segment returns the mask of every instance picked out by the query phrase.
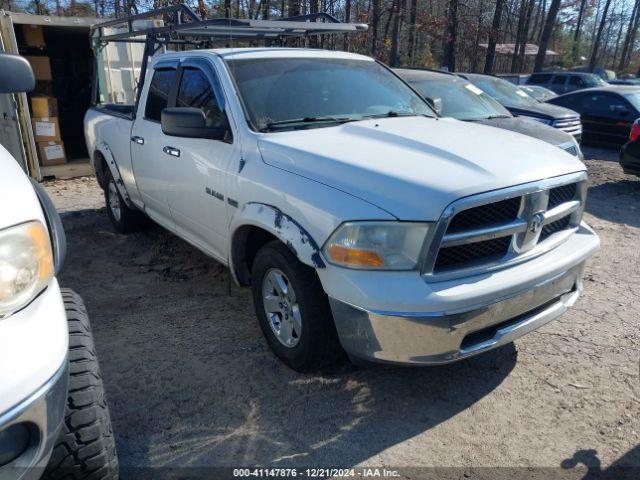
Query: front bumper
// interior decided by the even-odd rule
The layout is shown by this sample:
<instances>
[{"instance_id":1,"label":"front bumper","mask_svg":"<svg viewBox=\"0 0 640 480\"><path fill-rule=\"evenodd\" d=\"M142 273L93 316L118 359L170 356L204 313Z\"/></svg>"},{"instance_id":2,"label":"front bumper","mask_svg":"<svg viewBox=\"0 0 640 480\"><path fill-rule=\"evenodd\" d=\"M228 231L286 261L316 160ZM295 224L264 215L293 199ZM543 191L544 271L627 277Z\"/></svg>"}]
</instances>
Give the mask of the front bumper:
<instances>
[{"instance_id":1,"label":"front bumper","mask_svg":"<svg viewBox=\"0 0 640 480\"><path fill-rule=\"evenodd\" d=\"M387 281L372 282L368 285L349 276L350 283L334 277L332 285L322 281L329 296L335 323L342 346L350 356L369 361L413 365L432 365L448 363L466 358L511 342L519 337L540 327L562 314L578 299L582 286L581 279L586 259L599 248L599 240L593 231L584 224L570 240L537 258L504 270L451 281L427 285L420 279L422 286L416 285L417 281L398 276ZM382 305L395 303L402 294L402 304L408 307L403 311L397 309L387 309ZM360 297L350 292L355 301L351 302L344 297L350 286L358 286ZM362 299L367 299L371 305L362 307ZM417 308L420 301L426 306L422 309Z\"/></svg>"},{"instance_id":2,"label":"front bumper","mask_svg":"<svg viewBox=\"0 0 640 480\"><path fill-rule=\"evenodd\" d=\"M64 417L68 386L68 362L66 358L62 365L54 375L31 396L8 411L0 415L0 432L6 431L9 427L21 425L27 428L29 436L26 448L19 456L9 463L0 467L0 480L8 479L17 480L28 480L40 478L48 461L55 443L59 435Z\"/></svg>"}]
</instances>

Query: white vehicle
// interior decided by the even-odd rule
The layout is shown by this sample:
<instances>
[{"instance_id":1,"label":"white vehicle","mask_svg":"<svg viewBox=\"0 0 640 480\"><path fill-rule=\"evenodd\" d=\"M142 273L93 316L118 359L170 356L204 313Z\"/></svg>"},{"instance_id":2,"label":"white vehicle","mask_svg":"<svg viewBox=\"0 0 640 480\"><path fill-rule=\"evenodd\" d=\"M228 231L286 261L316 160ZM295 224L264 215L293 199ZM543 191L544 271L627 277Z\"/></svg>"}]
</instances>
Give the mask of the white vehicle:
<instances>
[{"instance_id":1,"label":"white vehicle","mask_svg":"<svg viewBox=\"0 0 640 480\"><path fill-rule=\"evenodd\" d=\"M85 119L86 140L100 185L104 188L108 214L118 232L135 230L147 216L228 267L239 285L251 286L258 320L272 351L293 369L306 370L325 365L345 351L354 359L417 365L439 364L459 360L510 342L556 318L575 302L581 290L581 277L585 261L599 246L598 236L582 220L586 191L586 168L577 158L553 146L516 133L438 117L414 91L387 68L365 56L321 50L252 48L191 51L161 54L150 64L137 105L130 107L104 105L88 110Z\"/></svg>"},{"instance_id":2,"label":"white vehicle","mask_svg":"<svg viewBox=\"0 0 640 480\"><path fill-rule=\"evenodd\" d=\"M0 145L0 475L1 479L35 479L44 474L44 478L98 478L108 480L116 479L118 466L108 409L106 404L88 318L81 298L71 290L60 288L56 278L64 260L66 244L61 221L49 198L38 184L30 181L12 156ZM30 65L22 57L0 54L0 94L27 90L35 84Z\"/></svg>"}]
</instances>

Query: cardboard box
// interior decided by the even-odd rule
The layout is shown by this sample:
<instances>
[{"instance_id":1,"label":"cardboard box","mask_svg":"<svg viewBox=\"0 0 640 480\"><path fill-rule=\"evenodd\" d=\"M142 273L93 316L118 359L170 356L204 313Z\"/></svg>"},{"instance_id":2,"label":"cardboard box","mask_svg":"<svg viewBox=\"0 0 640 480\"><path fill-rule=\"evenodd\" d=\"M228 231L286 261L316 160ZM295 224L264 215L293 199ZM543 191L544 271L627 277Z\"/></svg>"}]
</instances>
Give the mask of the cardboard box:
<instances>
[{"instance_id":1,"label":"cardboard box","mask_svg":"<svg viewBox=\"0 0 640 480\"><path fill-rule=\"evenodd\" d=\"M36 142L49 141L60 141L61 139L58 117L46 117L36 118L32 118L33 131Z\"/></svg>"},{"instance_id":2,"label":"cardboard box","mask_svg":"<svg viewBox=\"0 0 640 480\"><path fill-rule=\"evenodd\" d=\"M51 81L37 81L34 90L30 93L33 95L54 96L53 85Z\"/></svg>"},{"instance_id":3,"label":"cardboard box","mask_svg":"<svg viewBox=\"0 0 640 480\"><path fill-rule=\"evenodd\" d=\"M46 46L44 38L44 33L42 27L37 25L23 25L22 29L25 45L31 47L42 47Z\"/></svg>"},{"instance_id":4,"label":"cardboard box","mask_svg":"<svg viewBox=\"0 0 640 480\"><path fill-rule=\"evenodd\" d=\"M31 65L34 73L34 75L36 80L52 80L51 66L49 57L45 56L24 56Z\"/></svg>"},{"instance_id":5,"label":"cardboard box","mask_svg":"<svg viewBox=\"0 0 640 480\"><path fill-rule=\"evenodd\" d=\"M32 116L36 118L47 117L58 117L58 107L56 98L47 96L33 95L30 99L31 104Z\"/></svg>"},{"instance_id":6,"label":"cardboard box","mask_svg":"<svg viewBox=\"0 0 640 480\"><path fill-rule=\"evenodd\" d=\"M60 165L66 163L66 156L63 143L59 141L50 141L46 142L37 142L39 160L42 166Z\"/></svg>"}]
</instances>

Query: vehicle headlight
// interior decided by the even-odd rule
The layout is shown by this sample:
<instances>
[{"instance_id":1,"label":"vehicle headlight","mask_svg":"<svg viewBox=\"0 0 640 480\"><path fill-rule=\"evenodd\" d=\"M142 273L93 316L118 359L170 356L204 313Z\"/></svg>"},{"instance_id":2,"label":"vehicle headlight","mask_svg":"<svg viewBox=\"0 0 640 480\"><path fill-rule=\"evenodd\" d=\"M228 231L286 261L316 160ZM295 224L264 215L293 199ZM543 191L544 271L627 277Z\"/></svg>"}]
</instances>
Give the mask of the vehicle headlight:
<instances>
[{"instance_id":1,"label":"vehicle headlight","mask_svg":"<svg viewBox=\"0 0 640 480\"><path fill-rule=\"evenodd\" d=\"M553 120L546 119L537 117L529 117L530 119L546 125L551 125L553 124Z\"/></svg>"},{"instance_id":2,"label":"vehicle headlight","mask_svg":"<svg viewBox=\"0 0 640 480\"><path fill-rule=\"evenodd\" d=\"M387 270L414 270L418 268L425 243L432 224L426 223L402 222L382 222L350 222L342 224L331 236L324 245L323 252L328 261L333 264L354 269Z\"/></svg>"},{"instance_id":3,"label":"vehicle headlight","mask_svg":"<svg viewBox=\"0 0 640 480\"><path fill-rule=\"evenodd\" d=\"M27 304L50 282L54 274L54 264L52 250L48 233L43 224L38 221L32 221L1 230L0 231L0 318L10 315Z\"/></svg>"}]
</instances>

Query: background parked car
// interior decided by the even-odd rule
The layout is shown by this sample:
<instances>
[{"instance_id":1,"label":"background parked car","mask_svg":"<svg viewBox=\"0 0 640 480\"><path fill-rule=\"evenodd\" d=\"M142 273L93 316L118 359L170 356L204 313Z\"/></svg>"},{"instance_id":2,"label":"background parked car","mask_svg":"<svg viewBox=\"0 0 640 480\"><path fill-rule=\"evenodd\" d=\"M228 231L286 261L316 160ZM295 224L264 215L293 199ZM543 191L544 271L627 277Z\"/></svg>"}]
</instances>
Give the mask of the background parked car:
<instances>
[{"instance_id":1,"label":"background parked car","mask_svg":"<svg viewBox=\"0 0 640 480\"><path fill-rule=\"evenodd\" d=\"M549 89L558 94L562 94L582 89L605 86L608 84L603 79L593 73L579 72L544 72L542 73L535 73L530 76L526 83L528 85L537 85Z\"/></svg>"},{"instance_id":2,"label":"background parked car","mask_svg":"<svg viewBox=\"0 0 640 480\"><path fill-rule=\"evenodd\" d=\"M471 121L524 134L547 142L566 150L573 155L580 155L579 145L571 135L526 117L515 117L503 106L482 90L466 80L451 73L425 70L421 69L396 69L395 71L432 104L439 114L465 121Z\"/></svg>"},{"instance_id":3,"label":"background parked car","mask_svg":"<svg viewBox=\"0 0 640 480\"><path fill-rule=\"evenodd\" d=\"M640 177L640 119L637 119L633 124L630 133L628 142L624 144L621 150L619 160L624 172L630 174Z\"/></svg>"},{"instance_id":4,"label":"background parked car","mask_svg":"<svg viewBox=\"0 0 640 480\"><path fill-rule=\"evenodd\" d=\"M556 94L556 93L544 87L535 85L522 85L519 87L532 97L540 102L544 102L559 95Z\"/></svg>"},{"instance_id":5,"label":"background parked car","mask_svg":"<svg viewBox=\"0 0 640 480\"><path fill-rule=\"evenodd\" d=\"M611 80L610 79L609 84L614 85L635 85L640 86L640 79L632 78L628 78L626 79L617 79Z\"/></svg>"},{"instance_id":6,"label":"background parked car","mask_svg":"<svg viewBox=\"0 0 640 480\"><path fill-rule=\"evenodd\" d=\"M640 87L626 86L610 86L606 87L584 90L556 97L548 102L577 111L581 116L583 127L583 140L587 142L620 146L627 141L633 123L640 115Z\"/></svg>"},{"instance_id":7,"label":"background parked car","mask_svg":"<svg viewBox=\"0 0 640 480\"><path fill-rule=\"evenodd\" d=\"M608 82L617 78L615 72L601 67L595 67L592 72L588 66L579 66L571 68L572 73L573 72L590 73L594 74L606 82Z\"/></svg>"},{"instance_id":8,"label":"background parked car","mask_svg":"<svg viewBox=\"0 0 640 480\"><path fill-rule=\"evenodd\" d=\"M496 100L509 110L513 115L529 117L537 121L561 130L572 135L580 143L582 133L582 128L579 115L574 111L564 108L537 101L521 89L507 81L488 75L463 73L459 75L471 82Z\"/></svg>"}]
</instances>

